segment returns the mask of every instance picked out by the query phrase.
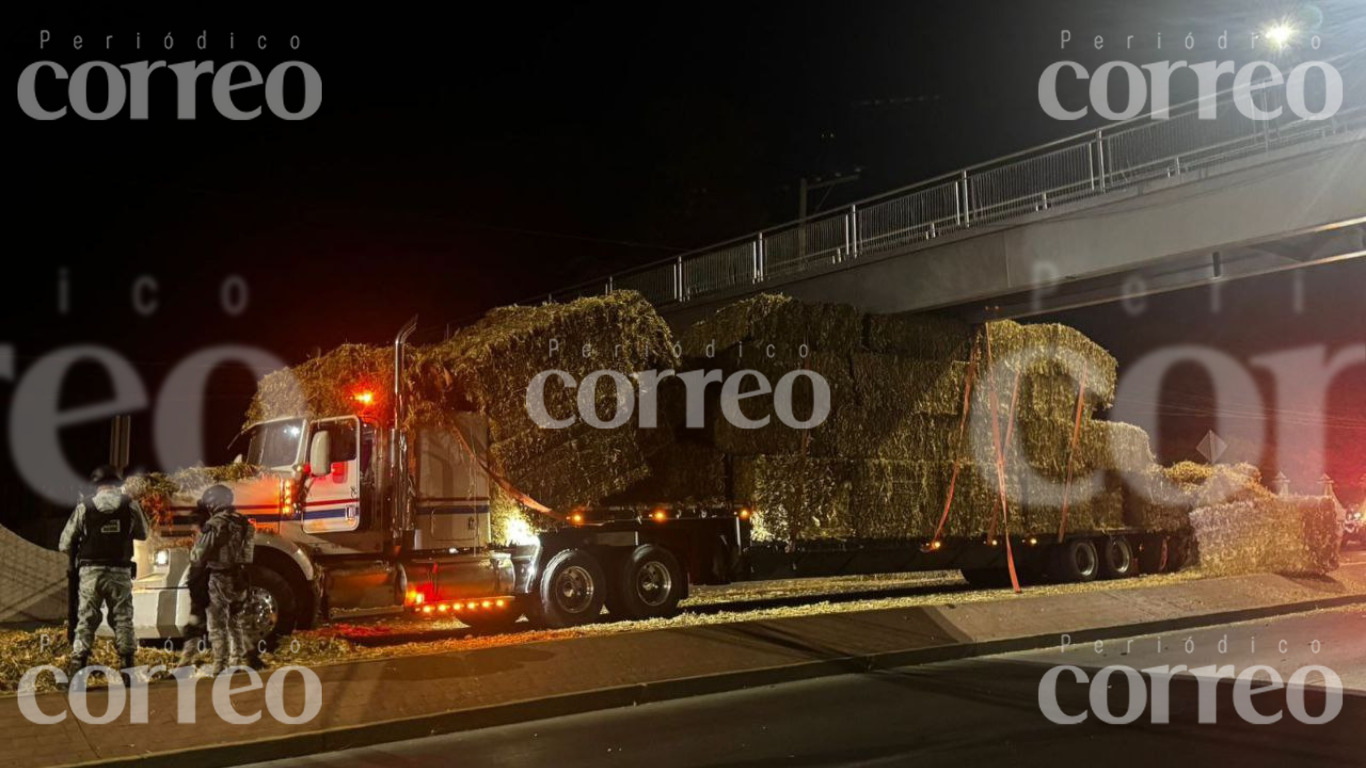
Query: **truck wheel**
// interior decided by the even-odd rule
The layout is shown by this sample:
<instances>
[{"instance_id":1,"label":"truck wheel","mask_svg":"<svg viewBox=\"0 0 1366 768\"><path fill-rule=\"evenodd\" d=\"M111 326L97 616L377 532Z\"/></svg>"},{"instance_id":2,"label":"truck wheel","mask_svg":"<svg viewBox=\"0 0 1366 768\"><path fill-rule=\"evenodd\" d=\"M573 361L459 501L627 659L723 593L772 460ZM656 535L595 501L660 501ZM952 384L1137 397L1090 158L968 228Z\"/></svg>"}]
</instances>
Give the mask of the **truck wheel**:
<instances>
[{"instance_id":1,"label":"truck wheel","mask_svg":"<svg viewBox=\"0 0 1366 768\"><path fill-rule=\"evenodd\" d=\"M623 561L612 589L615 596L611 603L620 610L619 618L628 619L662 618L675 615L684 591L686 576L676 558L669 550L654 544L646 544L638 547Z\"/></svg>"},{"instance_id":2,"label":"truck wheel","mask_svg":"<svg viewBox=\"0 0 1366 768\"><path fill-rule=\"evenodd\" d=\"M538 592L540 605L537 618L545 627L560 628L581 625L596 620L604 605L606 582L602 567L593 556L582 550L570 549L556 554L548 563L540 581Z\"/></svg>"},{"instance_id":3,"label":"truck wheel","mask_svg":"<svg viewBox=\"0 0 1366 768\"><path fill-rule=\"evenodd\" d=\"M1111 579L1128 578L1137 575L1137 560L1131 544L1128 539L1120 536L1106 538L1101 544L1100 551L1100 573L1102 578Z\"/></svg>"},{"instance_id":4,"label":"truck wheel","mask_svg":"<svg viewBox=\"0 0 1366 768\"><path fill-rule=\"evenodd\" d=\"M1054 572L1060 581L1071 582L1091 582L1097 577L1099 570L1099 554L1093 542L1087 539L1074 539L1058 546L1055 550Z\"/></svg>"},{"instance_id":5,"label":"truck wheel","mask_svg":"<svg viewBox=\"0 0 1366 768\"><path fill-rule=\"evenodd\" d=\"M249 633L273 646L276 639L293 631L297 620L297 599L287 579L275 571L261 566L250 566L251 589L247 607Z\"/></svg>"}]
</instances>

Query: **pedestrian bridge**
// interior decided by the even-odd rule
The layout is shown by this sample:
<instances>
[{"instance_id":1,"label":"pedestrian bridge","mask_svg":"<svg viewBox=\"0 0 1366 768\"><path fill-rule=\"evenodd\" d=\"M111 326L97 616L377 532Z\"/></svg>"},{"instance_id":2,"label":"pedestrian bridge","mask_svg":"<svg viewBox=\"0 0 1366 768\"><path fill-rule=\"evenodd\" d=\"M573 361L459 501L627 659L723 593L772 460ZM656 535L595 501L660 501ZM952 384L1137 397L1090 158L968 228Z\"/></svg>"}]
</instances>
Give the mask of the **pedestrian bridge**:
<instances>
[{"instance_id":1,"label":"pedestrian bridge","mask_svg":"<svg viewBox=\"0 0 1366 768\"><path fill-rule=\"evenodd\" d=\"M970 315L987 312L1014 317L1357 256L1366 254L1366 98L1350 101L1329 120L1301 120L1285 109L1276 121L1252 122L1235 109L1231 93L1218 98L1213 119L1202 118L1197 102L1175 108L1167 119L1131 121L1058 141L891 192L848 206L550 294L556 301L626 289L640 291L676 327L705 316L722 305L761 292L782 292L804 300L847 303L875 313L955 308ZM1269 102L1285 97L1267 89L1256 94Z\"/></svg>"}]
</instances>

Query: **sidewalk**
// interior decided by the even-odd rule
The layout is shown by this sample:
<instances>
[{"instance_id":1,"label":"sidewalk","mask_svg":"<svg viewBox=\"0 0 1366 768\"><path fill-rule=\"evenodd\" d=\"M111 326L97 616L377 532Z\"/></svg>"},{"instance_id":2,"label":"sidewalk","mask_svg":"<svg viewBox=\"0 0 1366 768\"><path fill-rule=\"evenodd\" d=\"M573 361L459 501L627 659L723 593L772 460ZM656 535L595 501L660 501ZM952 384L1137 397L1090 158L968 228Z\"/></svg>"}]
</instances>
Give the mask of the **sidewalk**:
<instances>
[{"instance_id":1,"label":"sidewalk","mask_svg":"<svg viewBox=\"0 0 1366 768\"><path fill-rule=\"evenodd\" d=\"M970 604L879 610L606 635L320 667L323 695L321 714L305 725L282 725L266 711L262 689L233 696L239 713L261 712L261 720L251 725L226 724L213 712L210 680L199 680L195 724L177 724L177 686L166 682L148 689L149 723L129 724L127 713L106 726L78 722L70 713L60 725L37 725L24 718L14 698L0 702L0 752L17 768L101 761L192 764L202 768L298 755L810 677L1055 645L1066 632L1077 642L1238 620L1366 601L1366 563L1344 567L1327 580L1300 580L1267 574L1083 594L1025 597ZM303 709L303 685L298 674L285 684L285 710L296 715ZM43 712L54 714L69 706L62 694L43 694L36 699ZM91 713L105 712L105 692L89 694ZM248 682L239 674L235 686Z\"/></svg>"}]
</instances>

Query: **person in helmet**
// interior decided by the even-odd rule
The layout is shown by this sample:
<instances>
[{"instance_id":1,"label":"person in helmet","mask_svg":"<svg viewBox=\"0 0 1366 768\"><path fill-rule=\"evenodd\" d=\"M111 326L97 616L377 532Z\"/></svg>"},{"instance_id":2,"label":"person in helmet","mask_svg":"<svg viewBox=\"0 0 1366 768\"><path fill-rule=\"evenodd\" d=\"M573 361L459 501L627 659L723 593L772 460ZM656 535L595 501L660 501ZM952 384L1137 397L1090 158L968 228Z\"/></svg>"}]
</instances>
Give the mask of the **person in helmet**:
<instances>
[{"instance_id":1,"label":"person in helmet","mask_svg":"<svg viewBox=\"0 0 1366 768\"><path fill-rule=\"evenodd\" d=\"M207 624L207 616L209 601L208 573L205 568L191 574L191 578L187 582L191 605L181 652L176 667L185 667L194 664L206 649L205 645L208 641ZM191 520L200 536L205 531L211 513L200 501L191 516Z\"/></svg>"},{"instance_id":2,"label":"person in helmet","mask_svg":"<svg viewBox=\"0 0 1366 768\"><path fill-rule=\"evenodd\" d=\"M73 637L71 661L68 672L71 677L87 666L95 632L107 607L116 645L126 682L135 662L136 641L133 624L132 584L133 570L133 541L146 539L148 529L142 508L120 490L122 481L116 468L105 465L95 470L90 479L96 490L93 497L77 504L61 535L59 549L75 557L78 570L78 594L77 623Z\"/></svg>"},{"instance_id":3,"label":"person in helmet","mask_svg":"<svg viewBox=\"0 0 1366 768\"><path fill-rule=\"evenodd\" d=\"M207 615L208 630L213 657L213 674L217 675L229 667L255 663L254 649L249 646L245 611L250 589L247 566L252 562L254 527L233 505L233 494L227 486L215 485L206 489L199 503L210 515L191 552L191 583L203 572L207 571L209 600Z\"/></svg>"}]
</instances>

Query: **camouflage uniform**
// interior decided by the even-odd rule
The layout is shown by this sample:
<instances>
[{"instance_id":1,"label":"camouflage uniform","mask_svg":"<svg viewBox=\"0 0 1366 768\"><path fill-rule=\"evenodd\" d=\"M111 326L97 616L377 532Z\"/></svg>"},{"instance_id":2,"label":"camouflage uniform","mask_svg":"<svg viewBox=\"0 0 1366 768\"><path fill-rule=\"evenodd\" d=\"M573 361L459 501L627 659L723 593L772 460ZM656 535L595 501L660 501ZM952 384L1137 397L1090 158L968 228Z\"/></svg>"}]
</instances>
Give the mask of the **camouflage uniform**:
<instances>
[{"instance_id":1,"label":"camouflage uniform","mask_svg":"<svg viewBox=\"0 0 1366 768\"><path fill-rule=\"evenodd\" d=\"M79 559L79 598L78 619L73 641L73 657L83 662L89 655L96 630L103 617L103 609L107 607L118 653L125 662L131 660L136 650L136 640L133 626L131 541L147 539L147 525L141 508L114 486L101 486L93 498L77 506L62 533L59 549L65 553L77 552ZM120 552L95 553L92 543L103 536L114 539ZM128 524L127 529L122 528L125 519Z\"/></svg>"},{"instance_id":2,"label":"camouflage uniform","mask_svg":"<svg viewBox=\"0 0 1366 768\"><path fill-rule=\"evenodd\" d=\"M195 544L191 554L192 580L202 570L207 569L209 600L207 615L208 631L213 653L215 674L227 667L246 663L253 650L250 646L246 623L246 605L251 591L246 566L252 562L254 526L229 503L225 506L210 505L212 515Z\"/></svg>"},{"instance_id":3,"label":"camouflage uniform","mask_svg":"<svg viewBox=\"0 0 1366 768\"><path fill-rule=\"evenodd\" d=\"M192 665L207 648L207 613L209 602L208 572L197 570L187 582L191 605L190 614L184 634L182 650L177 663L178 668ZM204 531L209 517L208 510L199 505L192 516L196 528L201 535Z\"/></svg>"}]
</instances>

